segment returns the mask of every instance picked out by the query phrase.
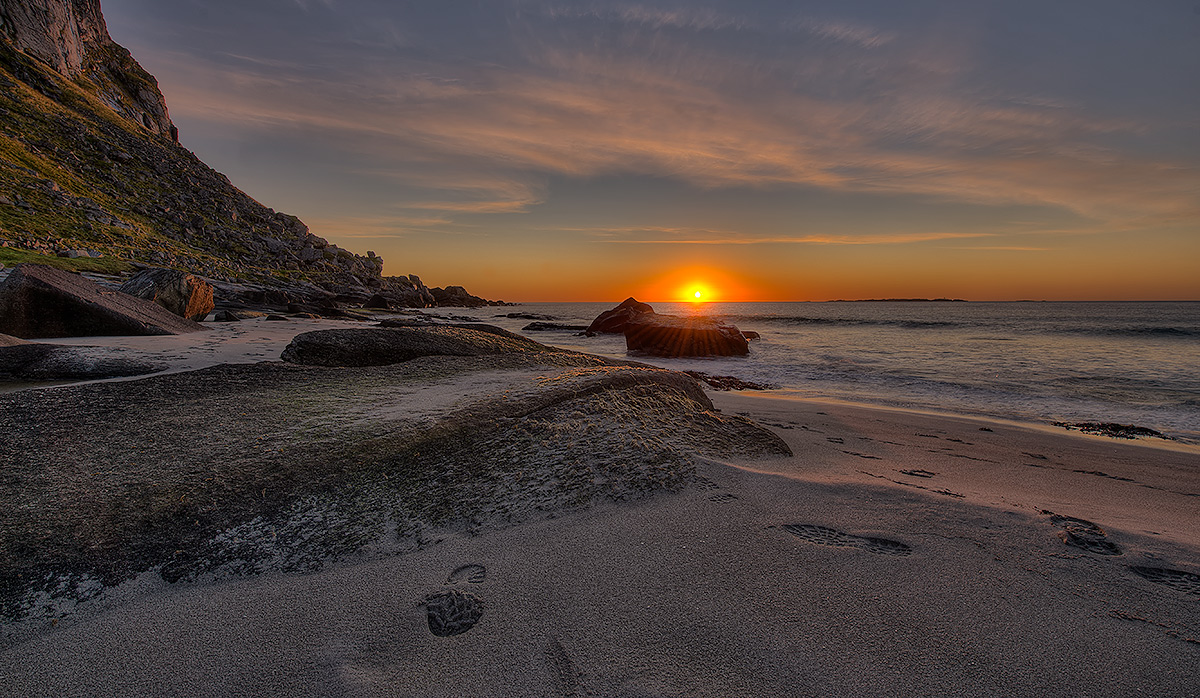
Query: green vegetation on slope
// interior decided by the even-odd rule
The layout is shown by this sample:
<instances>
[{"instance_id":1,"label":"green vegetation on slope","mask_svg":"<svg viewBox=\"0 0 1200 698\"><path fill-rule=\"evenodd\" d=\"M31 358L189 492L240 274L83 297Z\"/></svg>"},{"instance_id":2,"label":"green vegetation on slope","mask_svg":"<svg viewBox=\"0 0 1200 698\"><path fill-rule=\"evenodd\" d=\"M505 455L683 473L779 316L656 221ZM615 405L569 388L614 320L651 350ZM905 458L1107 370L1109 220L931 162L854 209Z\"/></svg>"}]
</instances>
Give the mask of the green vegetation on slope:
<instances>
[{"instance_id":1,"label":"green vegetation on slope","mask_svg":"<svg viewBox=\"0 0 1200 698\"><path fill-rule=\"evenodd\" d=\"M126 263L133 261L178 268L216 278L286 279L347 283L380 275L383 260L352 255L311 234L297 218L276 212L256 202L167 136L159 135L122 116L121 94L130 90L158 91L155 82L122 48L113 44L88 60L105 62L106 70L90 72L103 86L85 75L69 81L53 69L20 52L0 34L0 241L28 251L51 254L64 249L91 249ZM97 260L71 260L72 268L95 268Z\"/></svg>"}]
</instances>

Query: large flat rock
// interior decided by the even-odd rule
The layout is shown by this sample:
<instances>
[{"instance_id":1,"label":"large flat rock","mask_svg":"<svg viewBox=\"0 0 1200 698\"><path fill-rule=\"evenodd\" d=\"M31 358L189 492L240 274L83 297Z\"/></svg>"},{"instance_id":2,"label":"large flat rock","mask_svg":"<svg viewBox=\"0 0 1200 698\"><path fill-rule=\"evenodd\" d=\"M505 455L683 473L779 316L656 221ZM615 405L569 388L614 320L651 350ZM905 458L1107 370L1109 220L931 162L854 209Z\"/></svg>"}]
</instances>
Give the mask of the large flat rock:
<instances>
[{"instance_id":1,"label":"large flat rock","mask_svg":"<svg viewBox=\"0 0 1200 698\"><path fill-rule=\"evenodd\" d=\"M481 356L426 356L387 366L329 367L270 362L219 367L134 380L0 394L0 418L6 426L0 449L6 486L0 489L0 619L35 618L67 607L148 570L169 581L275 570L310 570L364 548L400 552L430 544L444 528L477 532L552 516L554 512L684 487L694 476L697 459L790 454L779 437L743 418L716 413L702 389L687 375L572 353L530 350Z\"/></svg>"},{"instance_id":2,"label":"large flat rock","mask_svg":"<svg viewBox=\"0 0 1200 698\"><path fill-rule=\"evenodd\" d=\"M190 333L205 329L201 324L177 316L159 305L127 294L104 289L81 276L42 265L20 264L0 285L0 332L25 339L60 337L120 335L166 335Z\"/></svg>"},{"instance_id":3,"label":"large flat rock","mask_svg":"<svg viewBox=\"0 0 1200 698\"><path fill-rule=\"evenodd\" d=\"M281 353L284 361L298 364L328 366L365 366L394 364L425 356L478 356L528 352L537 353L558 351L522 336L493 326L481 325L458 325L332 329L312 331L298 335Z\"/></svg>"}]
</instances>

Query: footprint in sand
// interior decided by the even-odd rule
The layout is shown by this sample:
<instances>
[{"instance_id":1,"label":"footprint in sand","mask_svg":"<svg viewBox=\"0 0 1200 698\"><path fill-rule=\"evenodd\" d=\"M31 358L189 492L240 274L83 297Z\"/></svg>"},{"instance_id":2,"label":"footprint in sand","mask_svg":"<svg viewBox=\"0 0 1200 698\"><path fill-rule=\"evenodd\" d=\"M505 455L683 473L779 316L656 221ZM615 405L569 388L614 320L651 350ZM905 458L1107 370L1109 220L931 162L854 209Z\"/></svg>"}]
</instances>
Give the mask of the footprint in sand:
<instances>
[{"instance_id":1,"label":"footprint in sand","mask_svg":"<svg viewBox=\"0 0 1200 698\"><path fill-rule=\"evenodd\" d=\"M476 564L466 564L455 569L450 575L447 580L446 584L457 584L464 581L470 584L482 584L486 578L486 567Z\"/></svg>"},{"instance_id":2,"label":"footprint in sand","mask_svg":"<svg viewBox=\"0 0 1200 698\"><path fill-rule=\"evenodd\" d=\"M1100 526L1088 520L1057 514L1043 510L1043 514L1048 514L1052 524L1060 528L1059 537L1067 544L1096 554L1113 556L1122 555L1123 551L1115 544L1106 539L1106 534Z\"/></svg>"},{"instance_id":3,"label":"footprint in sand","mask_svg":"<svg viewBox=\"0 0 1200 698\"><path fill-rule=\"evenodd\" d=\"M739 498L733 494L725 493L720 493L708 497L708 501L718 503L728 503L736 500Z\"/></svg>"},{"instance_id":4,"label":"footprint in sand","mask_svg":"<svg viewBox=\"0 0 1200 698\"><path fill-rule=\"evenodd\" d=\"M578 695L579 683L579 673L569 655L557 637L552 635L549 639L545 651L547 663L555 679L560 694L565 697L570 697Z\"/></svg>"},{"instance_id":5,"label":"footprint in sand","mask_svg":"<svg viewBox=\"0 0 1200 698\"><path fill-rule=\"evenodd\" d=\"M811 524L791 524L782 526L784 530L808 542L833 547L849 547L859 549L876 554L899 556L907 556L911 554L912 548L904 543L882 538L854 535L830 528Z\"/></svg>"},{"instance_id":6,"label":"footprint in sand","mask_svg":"<svg viewBox=\"0 0 1200 698\"><path fill-rule=\"evenodd\" d=\"M465 633L477 624L483 614L483 603L477 596L457 590L446 590L429 595L423 601L426 611L429 630L434 636L447 637Z\"/></svg>"},{"instance_id":7,"label":"footprint in sand","mask_svg":"<svg viewBox=\"0 0 1200 698\"><path fill-rule=\"evenodd\" d=\"M1145 579L1154 583L1163 585L1191 594L1200 596L1200 575L1182 571L1163 568L1135 566L1130 566L1129 569Z\"/></svg>"},{"instance_id":8,"label":"footprint in sand","mask_svg":"<svg viewBox=\"0 0 1200 698\"><path fill-rule=\"evenodd\" d=\"M446 637L464 633L471 629L479 620L483 612L483 602L478 596L455 589L432 593L421 600L426 610L428 626L432 634L439 637ZM451 572L445 584L482 584L486 578L486 568L478 564L466 564L460 566Z\"/></svg>"}]
</instances>

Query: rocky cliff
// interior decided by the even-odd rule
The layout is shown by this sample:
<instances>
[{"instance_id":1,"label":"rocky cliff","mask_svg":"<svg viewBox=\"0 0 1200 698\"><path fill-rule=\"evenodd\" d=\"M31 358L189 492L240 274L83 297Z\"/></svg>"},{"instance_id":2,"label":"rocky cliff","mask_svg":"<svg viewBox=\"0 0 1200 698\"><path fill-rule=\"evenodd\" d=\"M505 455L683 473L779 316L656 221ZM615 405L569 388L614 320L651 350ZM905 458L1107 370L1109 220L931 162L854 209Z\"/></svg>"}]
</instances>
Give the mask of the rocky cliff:
<instances>
[{"instance_id":1,"label":"rocky cliff","mask_svg":"<svg viewBox=\"0 0 1200 698\"><path fill-rule=\"evenodd\" d=\"M362 256L340 248L311 233L298 218L264 207L180 145L157 81L109 37L98 0L0 0L0 249L0 262L31 261L16 251L104 258L114 270L134 262L180 269L218 280L317 284L334 295L353 300L383 293L392 305L423 306L437 304L431 292L414 276L382 277L383 260L372 253Z\"/></svg>"},{"instance_id":2,"label":"rocky cliff","mask_svg":"<svg viewBox=\"0 0 1200 698\"><path fill-rule=\"evenodd\" d=\"M112 41L107 31L98 0L0 0L0 29L19 50L41 61L68 79L85 79L93 84L101 101L119 114L157 134L175 138L177 132L170 120L165 102L154 78L141 68L126 50Z\"/></svg>"}]
</instances>

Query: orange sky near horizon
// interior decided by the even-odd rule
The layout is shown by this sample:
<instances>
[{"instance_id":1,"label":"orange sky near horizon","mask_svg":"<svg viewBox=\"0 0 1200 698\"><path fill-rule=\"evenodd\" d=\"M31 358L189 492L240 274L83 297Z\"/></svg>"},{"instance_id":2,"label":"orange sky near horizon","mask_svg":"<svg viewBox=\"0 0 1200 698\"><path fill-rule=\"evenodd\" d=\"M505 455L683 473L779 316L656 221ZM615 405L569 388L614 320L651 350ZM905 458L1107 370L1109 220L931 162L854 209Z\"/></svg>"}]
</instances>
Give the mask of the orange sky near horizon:
<instances>
[{"instance_id":1,"label":"orange sky near horizon","mask_svg":"<svg viewBox=\"0 0 1200 698\"><path fill-rule=\"evenodd\" d=\"M550 252L538 260L536 249L515 252L527 258L530 273L514 277L503 269L509 257L501 251L428 258L421 278L429 285L454 284L456 279L472 278L468 291L484 297L509 301L609 302L632 296L647 302L686 301L698 287L707 302L856 300L874 298L960 298L968 300L1200 300L1200 240L1200 235L1173 246L1179 254L1164 258L1149 238L1146 243L1094 240L1079 248L1037 250L1019 249L951 249L931 243L909 246L775 246L762 250L713 246L668 246L663 250L646 250L642 244L613 250L606 245L583 258L584 264L565 264ZM385 274L393 266L385 256Z\"/></svg>"}]
</instances>

